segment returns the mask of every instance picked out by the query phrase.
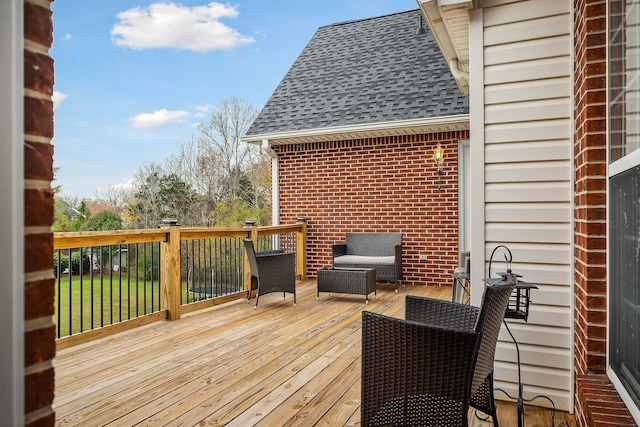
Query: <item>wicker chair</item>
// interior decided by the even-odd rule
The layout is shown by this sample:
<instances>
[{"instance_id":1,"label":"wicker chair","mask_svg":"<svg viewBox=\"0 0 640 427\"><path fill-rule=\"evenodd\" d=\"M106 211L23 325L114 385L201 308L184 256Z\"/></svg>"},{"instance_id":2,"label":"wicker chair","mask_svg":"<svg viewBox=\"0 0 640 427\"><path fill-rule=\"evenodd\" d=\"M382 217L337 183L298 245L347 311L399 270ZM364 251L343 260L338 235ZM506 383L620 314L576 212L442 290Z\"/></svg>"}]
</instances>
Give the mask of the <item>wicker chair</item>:
<instances>
[{"instance_id":1,"label":"wicker chair","mask_svg":"<svg viewBox=\"0 0 640 427\"><path fill-rule=\"evenodd\" d=\"M296 305L296 268L295 253L281 250L264 251L256 252L252 241L248 239L244 239L245 248L249 262L251 278L251 285L247 294L247 303L249 303L252 291L257 289L256 302L254 309L257 307L260 296L268 293L277 292L283 292L283 297L286 297L286 292L293 293L294 303L294 308Z\"/></svg>"},{"instance_id":2,"label":"wicker chair","mask_svg":"<svg viewBox=\"0 0 640 427\"><path fill-rule=\"evenodd\" d=\"M498 426L493 395L493 364L497 338L509 298L516 284L516 278L511 276L505 285L486 286L480 308L447 301L411 296L406 296L406 320L393 318L379 314L363 311L362 316L362 373L361 422L363 426L390 425L401 426L468 426L468 408L472 406L492 416L494 425Z\"/></svg>"}]
</instances>

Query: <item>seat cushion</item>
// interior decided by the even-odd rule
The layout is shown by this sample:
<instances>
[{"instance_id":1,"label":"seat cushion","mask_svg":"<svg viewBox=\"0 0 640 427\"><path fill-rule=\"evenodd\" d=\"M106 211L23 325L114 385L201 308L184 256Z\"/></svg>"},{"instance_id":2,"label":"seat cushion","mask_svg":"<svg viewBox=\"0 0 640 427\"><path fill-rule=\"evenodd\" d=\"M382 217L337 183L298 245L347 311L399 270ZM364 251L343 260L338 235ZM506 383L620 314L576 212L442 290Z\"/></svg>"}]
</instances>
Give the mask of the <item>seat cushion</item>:
<instances>
[{"instance_id":1,"label":"seat cushion","mask_svg":"<svg viewBox=\"0 0 640 427\"><path fill-rule=\"evenodd\" d=\"M394 265L395 261L395 256L372 256L350 255L345 255L334 258L334 265L360 265L364 264L371 265Z\"/></svg>"}]
</instances>

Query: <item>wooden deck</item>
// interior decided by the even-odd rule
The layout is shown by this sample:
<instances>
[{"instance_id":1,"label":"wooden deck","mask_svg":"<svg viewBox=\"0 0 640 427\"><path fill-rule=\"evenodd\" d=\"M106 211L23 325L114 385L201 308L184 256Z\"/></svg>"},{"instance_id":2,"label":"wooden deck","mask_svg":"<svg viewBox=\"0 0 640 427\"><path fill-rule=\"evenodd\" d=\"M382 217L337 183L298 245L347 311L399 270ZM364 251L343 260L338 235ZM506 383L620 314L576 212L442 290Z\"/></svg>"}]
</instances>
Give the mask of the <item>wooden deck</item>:
<instances>
[{"instance_id":1,"label":"wooden deck","mask_svg":"<svg viewBox=\"0 0 640 427\"><path fill-rule=\"evenodd\" d=\"M177 321L163 321L59 351L54 361L56 380L55 401L56 425L115 426L154 425L267 426L300 425L359 426L361 313L363 309L403 317L404 293L394 294L393 285L378 285L378 296L366 305L362 296L323 294L317 301L315 281L298 282L298 305L294 308L291 294L284 303L280 293L262 296L257 310L240 300L190 314ZM551 426L550 410L528 407L526 413L526 427ZM406 293L449 299L451 288L407 287ZM500 426L517 426L515 405L501 404L498 411ZM573 417L556 411L555 426L576 426ZM493 425L479 420L470 412L473 427Z\"/></svg>"}]
</instances>

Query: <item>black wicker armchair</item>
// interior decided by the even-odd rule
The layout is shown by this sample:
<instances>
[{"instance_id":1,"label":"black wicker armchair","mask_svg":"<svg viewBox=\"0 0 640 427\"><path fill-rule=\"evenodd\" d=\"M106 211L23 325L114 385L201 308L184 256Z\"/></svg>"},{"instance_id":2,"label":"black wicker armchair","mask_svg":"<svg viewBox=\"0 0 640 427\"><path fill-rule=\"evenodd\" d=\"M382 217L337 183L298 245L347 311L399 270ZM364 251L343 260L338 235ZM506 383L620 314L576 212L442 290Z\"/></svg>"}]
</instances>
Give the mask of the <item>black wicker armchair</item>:
<instances>
[{"instance_id":1,"label":"black wicker armchair","mask_svg":"<svg viewBox=\"0 0 640 427\"><path fill-rule=\"evenodd\" d=\"M516 284L516 277L510 277L506 284L485 287L481 308L441 300L411 296L406 297L405 320L364 311L362 315L362 371L361 422L363 426L393 425L398 426L468 426L468 409L472 406L492 416L494 425L498 426L493 395L493 364L497 338L509 298Z\"/></svg>"},{"instance_id":2,"label":"black wicker armchair","mask_svg":"<svg viewBox=\"0 0 640 427\"><path fill-rule=\"evenodd\" d=\"M264 251L256 252L252 241L246 238L244 242L249 263L251 275L251 283L247 295L247 302L248 304L253 290L257 290L255 309L257 307L260 296L268 293L277 292L283 292L283 297L286 297L286 292L293 293L294 303L294 308L296 305L296 266L295 253L281 250Z\"/></svg>"}]
</instances>

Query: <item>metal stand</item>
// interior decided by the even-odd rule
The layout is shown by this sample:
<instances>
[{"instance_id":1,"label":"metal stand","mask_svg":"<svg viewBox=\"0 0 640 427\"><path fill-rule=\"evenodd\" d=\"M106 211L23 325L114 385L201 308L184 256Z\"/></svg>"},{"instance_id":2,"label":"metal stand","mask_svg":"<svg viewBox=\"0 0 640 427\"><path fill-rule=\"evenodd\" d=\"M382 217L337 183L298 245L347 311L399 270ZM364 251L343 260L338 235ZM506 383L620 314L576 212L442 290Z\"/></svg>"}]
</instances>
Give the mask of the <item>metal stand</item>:
<instances>
[{"instance_id":1,"label":"metal stand","mask_svg":"<svg viewBox=\"0 0 640 427\"><path fill-rule=\"evenodd\" d=\"M495 388L494 391L499 391L505 394L508 398L517 401L518 421L518 427L524 427L524 402L528 403L540 398L547 399L551 404L553 408L551 418L553 427L555 424L554 418L555 410L555 404L550 398L544 395L537 395L530 399L525 399L523 396L523 385L521 379L521 370L519 346L515 338L509 328L506 320L502 320L515 345L517 354L518 380L518 396L512 396L504 390L499 388Z\"/></svg>"},{"instance_id":2,"label":"metal stand","mask_svg":"<svg viewBox=\"0 0 640 427\"><path fill-rule=\"evenodd\" d=\"M452 275L453 279L452 301L469 305L470 303L470 295L469 291L466 286L466 285L469 280L469 274L465 272L460 273L455 273Z\"/></svg>"},{"instance_id":3,"label":"metal stand","mask_svg":"<svg viewBox=\"0 0 640 427\"><path fill-rule=\"evenodd\" d=\"M518 419L518 427L524 427L524 403L533 401L540 398L546 399L552 404L552 427L554 424L555 404L549 397L542 395L538 395L530 399L523 398L523 386L521 378L521 366L519 346L506 321L507 318L524 320L527 323L530 303L530 291L538 288L535 286L519 280L511 297L506 311L504 316L503 323L515 345L517 356L518 380L518 396L512 396L504 390L496 387L493 391L499 391L505 394L508 398L517 401ZM523 276L511 272L512 253L506 245L498 245L492 252L490 257L488 269L488 278L483 279L487 283L492 284L506 279L506 276L509 272L519 278ZM505 254L505 260L507 263L507 273L500 273L501 279L491 278L491 266L494 254L498 248L503 248L509 255Z\"/></svg>"}]
</instances>

